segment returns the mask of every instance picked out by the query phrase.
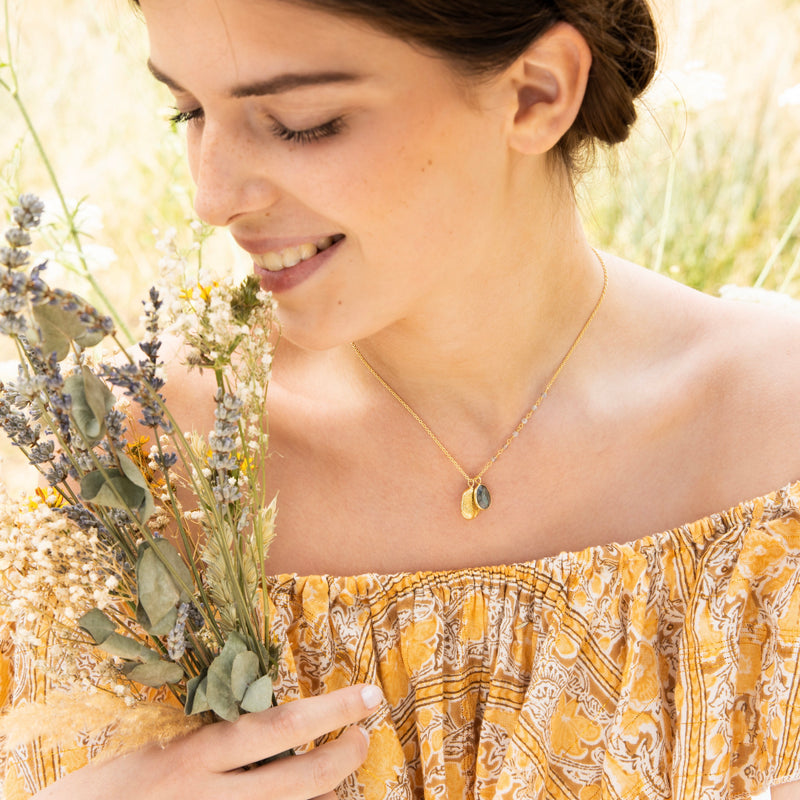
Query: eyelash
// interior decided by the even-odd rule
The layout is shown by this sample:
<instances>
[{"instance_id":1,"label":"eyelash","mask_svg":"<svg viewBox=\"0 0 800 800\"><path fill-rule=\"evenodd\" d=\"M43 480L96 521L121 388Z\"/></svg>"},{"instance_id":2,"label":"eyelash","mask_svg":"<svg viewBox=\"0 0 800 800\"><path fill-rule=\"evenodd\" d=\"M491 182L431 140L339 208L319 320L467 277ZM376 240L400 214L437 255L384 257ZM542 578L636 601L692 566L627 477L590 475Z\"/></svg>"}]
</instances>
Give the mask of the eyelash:
<instances>
[{"instance_id":1,"label":"eyelash","mask_svg":"<svg viewBox=\"0 0 800 800\"><path fill-rule=\"evenodd\" d=\"M346 125L343 117L337 117L321 125L306 129L300 130L291 129L276 120L272 122L271 131L276 138L290 143L306 145L340 134ZM197 121L203 118L203 109L194 109L189 111L177 112L168 118L170 124L179 125Z\"/></svg>"},{"instance_id":2,"label":"eyelash","mask_svg":"<svg viewBox=\"0 0 800 800\"><path fill-rule=\"evenodd\" d=\"M179 125L195 121L203 117L203 113L201 109L195 109L187 111L178 111L168 117L168 122L173 125Z\"/></svg>"},{"instance_id":3,"label":"eyelash","mask_svg":"<svg viewBox=\"0 0 800 800\"><path fill-rule=\"evenodd\" d=\"M287 142L303 145L309 144L327 138L332 137L342 132L344 128L344 117L337 117L321 125L302 130L296 130L288 128L274 119L271 128L273 134L278 138Z\"/></svg>"}]
</instances>

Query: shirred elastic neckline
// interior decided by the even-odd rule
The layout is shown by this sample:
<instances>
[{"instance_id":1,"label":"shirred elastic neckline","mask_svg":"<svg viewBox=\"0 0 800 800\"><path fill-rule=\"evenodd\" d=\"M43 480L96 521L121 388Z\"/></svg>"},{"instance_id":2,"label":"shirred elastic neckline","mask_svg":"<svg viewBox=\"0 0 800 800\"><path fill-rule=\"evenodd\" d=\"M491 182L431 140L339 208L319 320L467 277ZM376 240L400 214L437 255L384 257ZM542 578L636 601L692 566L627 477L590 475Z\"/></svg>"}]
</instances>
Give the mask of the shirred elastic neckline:
<instances>
[{"instance_id":1,"label":"shirred elastic neckline","mask_svg":"<svg viewBox=\"0 0 800 800\"><path fill-rule=\"evenodd\" d=\"M649 534L637 539L620 543L613 542L595 545L576 551L565 551L537 559L493 565L484 565L444 570L412 570L387 573L373 572L345 575L329 573L319 574L282 573L271 576L270 581L278 585L287 581L320 578L331 581L368 578L383 583L400 580L425 581L437 581L445 578L455 582L498 575L506 576L516 571L550 572L553 567L593 562L602 554L642 553L654 547L661 548L669 540L681 539L696 545L705 542L742 522L764 514L765 508L771 508L771 514L776 517L787 514L786 499L800 514L800 479L763 495L740 503L727 509L669 529Z\"/></svg>"}]
</instances>

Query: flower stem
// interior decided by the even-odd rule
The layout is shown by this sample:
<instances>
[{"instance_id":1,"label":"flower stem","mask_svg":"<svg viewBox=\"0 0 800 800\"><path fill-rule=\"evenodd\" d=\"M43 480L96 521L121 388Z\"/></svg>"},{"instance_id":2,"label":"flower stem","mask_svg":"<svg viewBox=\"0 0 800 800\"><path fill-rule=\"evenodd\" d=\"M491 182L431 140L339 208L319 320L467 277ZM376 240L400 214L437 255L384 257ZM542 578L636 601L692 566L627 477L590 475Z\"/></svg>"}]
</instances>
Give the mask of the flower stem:
<instances>
[{"instance_id":1,"label":"flower stem","mask_svg":"<svg viewBox=\"0 0 800 800\"><path fill-rule=\"evenodd\" d=\"M675 179L677 168L677 152L673 146L671 156L665 192L664 203L660 227L659 239L652 269L658 274L662 271L667 238L671 214L674 191Z\"/></svg>"},{"instance_id":2,"label":"flower stem","mask_svg":"<svg viewBox=\"0 0 800 800\"><path fill-rule=\"evenodd\" d=\"M83 249L80 232L76 226L75 221L77 210L71 211L62 190L51 161L19 91L19 81L12 54L8 0L4 0L4 9L7 58L6 66L11 77L10 83L0 79L0 85L11 97L17 108L34 143L36 149L47 172L64 214L68 229L68 235L75 246L82 269L80 274L90 285L93 291L106 308L125 337L133 344L134 338L131 332L91 273Z\"/></svg>"},{"instance_id":3,"label":"flower stem","mask_svg":"<svg viewBox=\"0 0 800 800\"><path fill-rule=\"evenodd\" d=\"M764 283L774 267L779 257L788 243L800 223L800 207L799 205L787 228L755 282L753 287L760 288Z\"/></svg>"}]
</instances>

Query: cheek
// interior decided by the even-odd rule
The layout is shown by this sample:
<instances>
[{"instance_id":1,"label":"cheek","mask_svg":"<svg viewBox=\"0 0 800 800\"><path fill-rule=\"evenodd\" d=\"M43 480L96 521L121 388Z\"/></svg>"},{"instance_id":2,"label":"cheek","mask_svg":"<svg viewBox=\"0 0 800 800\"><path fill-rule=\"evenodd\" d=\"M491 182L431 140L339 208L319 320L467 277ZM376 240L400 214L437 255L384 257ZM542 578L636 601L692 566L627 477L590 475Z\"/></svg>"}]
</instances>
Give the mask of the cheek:
<instances>
[{"instance_id":1,"label":"cheek","mask_svg":"<svg viewBox=\"0 0 800 800\"><path fill-rule=\"evenodd\" d=\"M375 220L375 224L362 232L365 238L371 239L371 232L390 231L398 237L398 246L402 249L413 247L432 256L445 257L451 252L454 238L468 238L486 214L488 198L495 196L499 165L477 132L458 126L457 121L438 128L427 126L415 131L416 135L399 137L374 148L362 161L363 168L357 188L365 212Z\"/></svg>"},{"instance_id":2,"label":"cheek","mask_svg":"<svg viewBox=\"0 0 800 800\"><path fill-rule=\"evenodd\" d=\"M380 227L407 226L414 217L414 225L425 227L434 226L445 210L466 201L475 183L473 166L465 161L473 157L453 135L454 124L444 129L425 121L413 126L391 126L383 133L354 138L348 148L350 154L337 165L338 183L336 189L340 194L340 203L359 207L364 215L375 219Z\"/></svg>"}]
</instances>

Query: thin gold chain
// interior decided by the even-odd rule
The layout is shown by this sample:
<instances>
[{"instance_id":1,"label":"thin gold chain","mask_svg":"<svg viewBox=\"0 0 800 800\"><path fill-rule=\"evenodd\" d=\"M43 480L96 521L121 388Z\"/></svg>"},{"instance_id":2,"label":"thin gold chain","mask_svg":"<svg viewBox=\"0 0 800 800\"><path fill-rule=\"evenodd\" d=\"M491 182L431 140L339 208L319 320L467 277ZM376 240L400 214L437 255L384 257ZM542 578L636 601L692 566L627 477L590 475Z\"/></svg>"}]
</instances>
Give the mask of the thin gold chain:
<instances>
[{"instance_id":1,"label":"thin gold chain","mask_svg":"<svg viewBox=\"0 0 800 800\"><path fill-rule=\"evenodd\" d=\"M596 251L595 252L603 271L603 285L601 293L592 311L570 347L551 376L538 398L505 442L473 478L469 475L426 423L410 406L384 379L369 363L355 343L350 344L365 367L394 398L418 423L464 478L470 488L480 484L483 476L519 435L545 398L584 336L596 316L605 297L608 285L608 272L602 256Z\"/></svg>"}]
</instances>

